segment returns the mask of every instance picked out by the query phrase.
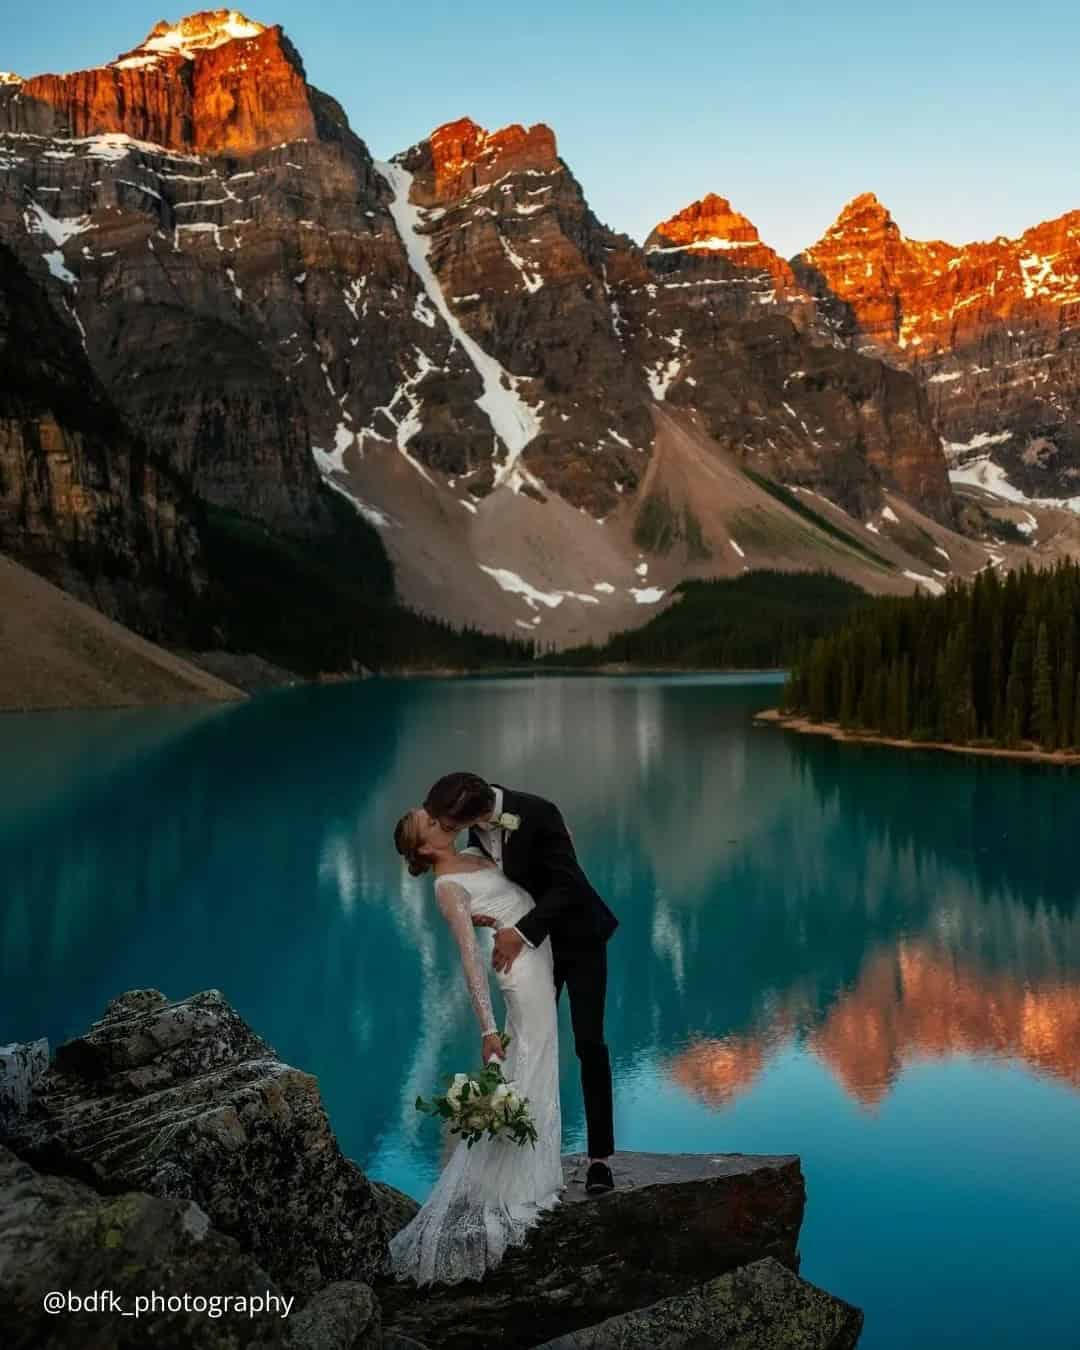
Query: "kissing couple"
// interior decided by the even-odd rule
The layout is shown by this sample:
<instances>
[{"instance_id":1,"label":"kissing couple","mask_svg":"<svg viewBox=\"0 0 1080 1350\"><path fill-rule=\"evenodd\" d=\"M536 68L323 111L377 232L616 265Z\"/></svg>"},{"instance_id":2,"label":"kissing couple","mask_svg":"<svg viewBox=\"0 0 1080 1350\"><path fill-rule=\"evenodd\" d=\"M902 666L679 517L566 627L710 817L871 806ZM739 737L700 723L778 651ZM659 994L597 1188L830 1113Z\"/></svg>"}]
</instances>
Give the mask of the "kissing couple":
<instances>
[{"instance_id":1,"label":"kissing couple","mask_svg":"<svg viewBox=\"0 0 1080 1350\"><path fill-rule=\"evenodd\" d=\"M542 1213L556 1205L562 1186L557 1000L566 986L583 1089L589 1161L585 1190L597 1196L614 1188L609 1160L614 1151L611 1069L603 1031L607 975L606 944L619 922L586 878L559 808L544 798L491 784L473 773L455 772L436 781L421 807L409 811L395 826L395 846L415 877L433 871L435 900L457 943L470 999L480 1027L482 1062L505 1058L504 1072L529 1101L537 1136L535 1148L521 1147L501 1137L457 1144L425 1205L391 1242L390 1263L396 1276L423 1284L477 1279L500 1262L507 1247L520 1244ZM487 969L476 942L475 927L495 928L493 965L506 1008L509 1043L505 1052L494 1020ZM467 829L468 847L457 849L457 838Z\"/></svg>"}]
</instances>

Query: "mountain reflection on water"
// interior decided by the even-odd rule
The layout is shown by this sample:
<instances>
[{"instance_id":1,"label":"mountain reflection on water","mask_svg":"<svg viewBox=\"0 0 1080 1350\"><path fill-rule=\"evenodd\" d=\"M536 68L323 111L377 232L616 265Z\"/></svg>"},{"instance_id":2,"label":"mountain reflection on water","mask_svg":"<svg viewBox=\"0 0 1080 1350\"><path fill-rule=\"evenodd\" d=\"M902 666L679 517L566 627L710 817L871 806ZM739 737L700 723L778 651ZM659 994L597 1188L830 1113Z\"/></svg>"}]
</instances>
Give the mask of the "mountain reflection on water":
<instances>
[{"instance_id":1,"label":"mountain reflection on water","mask_svg":"<svg viewBox=\"0 0 1080 1350\"><path fill-rule=\"evenodd\" d=\"M343 1149L376 1175L423 1196L440 1166L439 1132L415 1113L414 1098L476 1058L476 1032L453 942L432 903L430 879L408 877L390 845L394 823L440 773L461 767L556 798L569 821L587 871L622 920L612 944L607 1026L615 1074L617 1135L625 1148L799 1152L810 1192L802 1245L804 1274L867 1309L866 1350L949 1343L1008 1349L1039 1332L1046 1344L1069 1344L1077 1321L1062 1300L1031 1301L1031 1289L1072 1286L1067 1256L1080 1196L1080 925L1072 848L1078 777L1063 768L839 744L754 725L751 713L776 701L776 685L705 677L400 680L285 691L203 715L156 712L3 719L0 739L0 1042L45 1034L55 1043L83 1030L120 990L154 985L173 998L217 986L283 1058L315 1074ZM564 1145L580 1146L584 1125L566 1007L562 1008ZM995 1261L986 1262L985 1233L993 1225Z\"/></svg>"}]
</instances>

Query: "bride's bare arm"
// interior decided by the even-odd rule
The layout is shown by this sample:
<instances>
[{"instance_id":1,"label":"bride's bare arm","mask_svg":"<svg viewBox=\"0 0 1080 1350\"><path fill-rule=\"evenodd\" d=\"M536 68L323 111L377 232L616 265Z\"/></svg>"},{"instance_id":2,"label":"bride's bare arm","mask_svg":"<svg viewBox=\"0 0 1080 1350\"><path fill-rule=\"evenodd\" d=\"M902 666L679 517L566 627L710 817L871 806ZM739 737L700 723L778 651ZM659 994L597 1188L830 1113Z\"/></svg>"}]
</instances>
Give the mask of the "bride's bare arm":
<instances>
[{"instance_id":1,"label":"bride's bare arm","mask_svg":"<svg viewBox=\"0 0 1080 1350\"><path fill-rule=\"evenodd\" d=\"M493 1012L486 962L481 959L474 932L468 893L451 880L444 878L436 881L435 890L437 903L457 942L470 999L480 1025L482 1036L497 1035L497 1029Z\"/></svg>"}]
</instances>

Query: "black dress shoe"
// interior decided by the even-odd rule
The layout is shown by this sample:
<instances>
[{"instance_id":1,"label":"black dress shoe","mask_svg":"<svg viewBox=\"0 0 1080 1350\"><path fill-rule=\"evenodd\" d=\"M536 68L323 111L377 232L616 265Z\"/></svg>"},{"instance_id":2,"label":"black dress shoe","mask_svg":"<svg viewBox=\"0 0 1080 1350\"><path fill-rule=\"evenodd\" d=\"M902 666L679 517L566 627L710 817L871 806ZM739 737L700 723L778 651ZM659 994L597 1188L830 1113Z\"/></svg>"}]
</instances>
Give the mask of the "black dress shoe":
<instances>
[{"instance_id":1,"label":"black dress shoe","mask_svg":"<svg viewBox=\"0 0 1080 1350\"><path fill-rule=\"evenodd\" d=\"M615 1184L610 1167L605 1162L597 1161L591 1164L588 1170L585 1185L586 1193L590 1195L597 1195L604 1194L613 1190Z\"/></svg>"}]
</instances>

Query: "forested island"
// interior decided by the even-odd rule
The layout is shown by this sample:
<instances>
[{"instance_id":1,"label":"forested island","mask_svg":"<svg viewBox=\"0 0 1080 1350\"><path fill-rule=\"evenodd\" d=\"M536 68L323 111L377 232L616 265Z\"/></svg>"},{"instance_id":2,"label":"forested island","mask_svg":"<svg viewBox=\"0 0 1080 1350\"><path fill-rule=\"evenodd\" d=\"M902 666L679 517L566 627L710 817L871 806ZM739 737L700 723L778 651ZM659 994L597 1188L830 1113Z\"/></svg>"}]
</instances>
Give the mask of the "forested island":
<instances>
[{"instance_id":1,"label":"forested island","mask_svg":"<svg viewBox=\"0 0 1080 1350\"><path fill-rule=\"evenodd\" d=\"M930 743L1011 753L1053 754L1080 748L1080 563L1064 561L1047 570L1022 569L1001 577L992 567L978 574L970 584L953 583L943 596L882 597L861 606L833 631L805 644L785 685L781 714L800 720L800 730L826 729L919 744Z\"/></svg>"}]
</instances>

